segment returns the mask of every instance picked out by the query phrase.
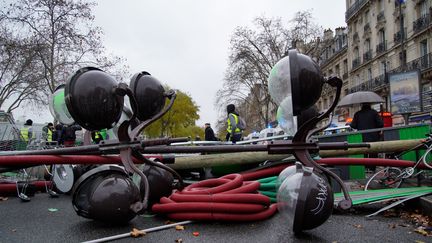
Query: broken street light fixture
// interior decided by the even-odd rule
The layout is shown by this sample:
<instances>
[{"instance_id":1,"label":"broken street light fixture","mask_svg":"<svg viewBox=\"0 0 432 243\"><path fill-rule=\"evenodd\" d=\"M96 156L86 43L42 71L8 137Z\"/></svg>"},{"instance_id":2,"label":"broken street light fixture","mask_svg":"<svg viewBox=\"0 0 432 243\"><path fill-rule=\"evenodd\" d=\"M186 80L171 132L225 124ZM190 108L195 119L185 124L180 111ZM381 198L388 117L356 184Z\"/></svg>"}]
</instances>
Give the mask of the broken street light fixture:
<instances>
[{"instance_id":1,"label":"broken street light fixture","mask_svg":"<svg viewBox=\"0 0 432 243\"><path fill-rule=\"evenodd\" d=\"M287 56L278 61L272 69L268 79L269 83L269 91L273 99L279 106L277 118L283 129L288 133L296 130L296 125L294 117L299 115L317 102L321 95L322 87L326 82L331 86L336 88L336 94L332 105L326 112L313 117L300 126L296 132L292 141L293 144L305 144L309 139L310 133L320 121L329 116L335 108L340 96L342 85L342 81L337 78L332 78L325 80L322 76L318 64L309 57L302 54L298 54L296 50L290 50ZM288 204L281 203L287 207L282 206L281 210L285 211L292 222L294 232L298 232L316 227L322 224L331 215L333 204L333 193L327 180L321 179L326 175L333 178L340 184L343 191L345 199L340 202L339 207L343 209L349 208L352 203L351 199L343 182L337 175L319 165L315 162L307 149L298 148L293 153L296 159L308 167L301 167L297 165L295 174L291 171L286 172L287 178L282 182L281 189L282 193L281 197L281 201L290 201Z\"/></svg>"},{"instance_id":2,"label":"broken street light fixture","mask_svg":"<svg viewBox=\"0 0 432 243\"><path fill-rule=\"evenodd\" d=\"M111 128L119 121L123 107L124 97L116 94L116 89L118 85L117 81L110 75L97 68L90 67L80 69L68 79L65 88L65 99L68 110L75 121L84 128L91 131L104 129L105 128Z\"/></svg>"}]
</instances>

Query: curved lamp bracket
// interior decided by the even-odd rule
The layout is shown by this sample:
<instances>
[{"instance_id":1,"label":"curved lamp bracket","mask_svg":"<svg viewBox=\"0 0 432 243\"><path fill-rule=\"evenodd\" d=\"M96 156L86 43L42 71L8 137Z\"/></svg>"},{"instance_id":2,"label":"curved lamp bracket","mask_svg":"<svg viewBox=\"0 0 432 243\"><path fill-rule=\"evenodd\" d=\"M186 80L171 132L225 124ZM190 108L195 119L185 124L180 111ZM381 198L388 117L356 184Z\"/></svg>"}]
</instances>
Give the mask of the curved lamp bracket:
<instances>
[{"instance_id":1,"label":"curved lamp bracket","mask_svg":"<svg viewBox=\"0 0 432 243\"><path fill-rule=\"evenodd\" d=\"M292 141L294 143L305 143L310 135L309 131L313 130L319 122L330 115L336 107L339 100L342 88L342 80L336 77L330 77L326 82L331 86L336 88L336 95L332 104L328 110L322 114L314 117L301 126L295 135ZM312 157L307 149L302 149L298 150L294 150L293 154L297 160L308 166L315 168L317 172L321 172L326 174L336 180L341 187L344 195L344 200L339 201L339 207L342 209L349 209L352 205L352 201L349 195L346 187L341 178L334 173L318 164Z\"/></svg>"}]
</instances>

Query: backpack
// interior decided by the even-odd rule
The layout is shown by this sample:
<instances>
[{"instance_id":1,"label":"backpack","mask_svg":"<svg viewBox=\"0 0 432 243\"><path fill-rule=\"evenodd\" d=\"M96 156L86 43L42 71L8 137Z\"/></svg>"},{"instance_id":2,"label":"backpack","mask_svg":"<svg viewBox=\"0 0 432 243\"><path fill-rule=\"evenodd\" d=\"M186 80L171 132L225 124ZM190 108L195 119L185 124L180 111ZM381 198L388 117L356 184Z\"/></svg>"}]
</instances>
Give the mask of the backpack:
<instances>
[{"instance_id":1,"label":"backpack","mask_svg":"<svg viewBox=\"0 0 432 243\"><path fill-rule=\"evenodd\" d=\"M241 130L245 130L247 125L246 124L245 120L241 117L239 115L238 117L238 122L237 127Z\"/></svg>"}]
</instances>

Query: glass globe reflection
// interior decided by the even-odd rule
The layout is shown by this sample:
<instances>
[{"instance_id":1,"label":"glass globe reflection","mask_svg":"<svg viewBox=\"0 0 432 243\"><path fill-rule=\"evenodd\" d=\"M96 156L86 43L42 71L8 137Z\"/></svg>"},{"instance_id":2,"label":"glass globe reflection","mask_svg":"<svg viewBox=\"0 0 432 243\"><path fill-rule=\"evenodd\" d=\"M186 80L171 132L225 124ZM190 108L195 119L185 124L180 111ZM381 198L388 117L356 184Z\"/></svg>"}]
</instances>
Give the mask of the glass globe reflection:
<instances>
[{"instance_id":1,"label":"glass globe reflection","mask_svg":"<svg viewBox=\"0 0 432 243\"><path fill-rule=\"evenodd\" d=\"M296 126L295 117L293 116L292 101L290 93L283 101L278 108L277 112L276 117L277 120L279 125L284 132L289 135L294 135L296 131Z\"/></svg>"},{"instance_id":2,"label":"glass globe reflection","mask_svg":"<svg viewBox=\"0 0 432 243\"><path fill-rule=\"evenodd\" d=\"M270 95L276 104L280 105L289 94L291 97L291 77L290 62L289 57L284 57L274 65L274 66L271 70L268 80L268 86Z\"/></svg>"},{"instance_id":3,"label":"glass globe reflection","mask_svg":"<svg viewBox=\"0 0 432 243\"><path fill-rule=\"evenodd\" d=\"M66 106L65 99L65 86L63 83L62 85L58 86L55 91L51 96L50 100L49 101L49 108L50 112L55 119L61 123L66 125L70 125L74 123L74 120L70 114Z\"/></svg>"},{"instance_id":4,"label":"glass globe reflection","mask_svg":"<svg viewBox=\"0 0 432 243\"><path fill-rule=\"evenodd\" d=\"M277 179L276 185L278 189L279 188L285 179L296 173L296 166L290 166L286 168L279 174L279 175Z\"/></svg>"},{"instance_id":5,"label":"glass globe reflection","mask_svg":"<svg viewBox=\"0 0 432 243\"><path fill-rule=\"evenodd\" d=\"M303 175L302 173L295 173L295 166L291 166L294 168L294 174L286 178L282 183L278 190L277 197L278 206L278 210L286 220L288 224L289 229L293 229L298 197L299 199L300 188Z\"/></svg>"}]
</instances>

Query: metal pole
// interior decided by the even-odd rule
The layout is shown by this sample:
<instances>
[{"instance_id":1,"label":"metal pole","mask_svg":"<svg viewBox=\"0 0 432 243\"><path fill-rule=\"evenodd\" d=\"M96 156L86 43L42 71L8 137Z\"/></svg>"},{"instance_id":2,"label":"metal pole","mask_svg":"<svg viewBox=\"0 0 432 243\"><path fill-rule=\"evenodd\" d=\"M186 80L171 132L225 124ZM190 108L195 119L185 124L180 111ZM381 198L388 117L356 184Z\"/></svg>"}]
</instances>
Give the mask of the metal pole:
<instances>
[{"instance_id":1,"label":"metal pole","mask_svg":"<svg viewBox=\"0 0 432 243\"><path fill-rule=\"evenodd\" d=\"M177 226L178 225L184 225L192 223L194 221L184 221L180 222L166 225L159 226L142 230L139 231L143 233L148 233L152 232L166 229ZM129 233L126 233L112 236L108 237L101 238L89 241L85 241L84 243L93 243L102 242L111 241L123 238L130 237L131 235L130 231Z\"/></svg>"},{"instance_id":2,"label":"metal pole","mask_svg":"<svg viewBox=\"0 0 432 243\"><path fill-rule=\"evenodd\" d=\"M401 42L401 50L402 70L405 70L406 64L406 58L404 54L405 35L404 30L404 18L402 12L402 4L400 0L399 2L399 12L400 24Z\"/></svg>"}]
</instances>

